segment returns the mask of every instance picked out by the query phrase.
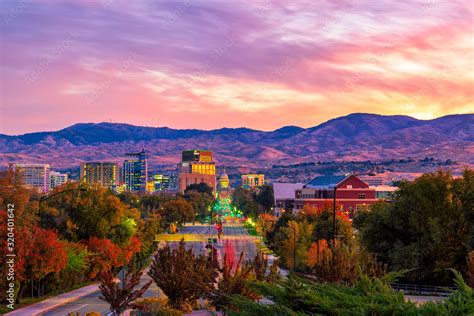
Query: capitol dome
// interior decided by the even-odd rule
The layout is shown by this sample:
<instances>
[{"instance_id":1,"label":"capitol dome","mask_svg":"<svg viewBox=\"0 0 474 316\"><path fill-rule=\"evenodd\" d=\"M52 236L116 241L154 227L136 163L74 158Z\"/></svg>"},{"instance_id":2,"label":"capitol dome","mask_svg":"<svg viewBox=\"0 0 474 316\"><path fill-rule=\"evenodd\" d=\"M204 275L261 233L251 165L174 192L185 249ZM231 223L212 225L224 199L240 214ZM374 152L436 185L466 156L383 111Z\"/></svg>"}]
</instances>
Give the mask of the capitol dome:
<instances>
[{"instance_id":1,"label":"capitol dome","mask_svg":"<svg viewBox=\"0 0 474 316\"><path fill-rule=\"evenodd\" d=\"M220 177L219 180L219 185L221 189L225 189L229 188L229 184L230 182L229 177L225 171L225 169L223 173Z\"/></svg>"}]
</instances>

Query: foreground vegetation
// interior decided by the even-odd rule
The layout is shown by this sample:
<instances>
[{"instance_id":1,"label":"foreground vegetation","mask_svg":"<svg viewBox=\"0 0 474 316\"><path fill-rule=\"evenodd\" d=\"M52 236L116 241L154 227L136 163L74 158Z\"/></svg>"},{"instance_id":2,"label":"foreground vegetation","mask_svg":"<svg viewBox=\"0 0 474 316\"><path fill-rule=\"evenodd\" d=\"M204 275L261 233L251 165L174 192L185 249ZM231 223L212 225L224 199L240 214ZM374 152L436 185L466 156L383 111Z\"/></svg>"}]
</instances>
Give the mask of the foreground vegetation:
<instances>
[{"instance_id":1,"label":"foreground vegetation","mask_svg":"<svg viewBox=\"0 0 474 316\"><path fill-rule=\"evenodd\" d=\"M272 304L265 304L239 296L232 296L231 303L228 309L229 315L374 315L474 315L474 291L463 280L460 274L455 272L455 283L458 289L454 292L444 301L440 303L431 302L418 306L406 300L402 293L393 291L389 286L391 280L390 275L382 279L371 278L366 275L360 274L355 282L347 285L318 283L297 277L291 277L277 284L273 284L265 282L255 282L250 287L257 293L272 301Z\"/></svg>"}]
</instances>

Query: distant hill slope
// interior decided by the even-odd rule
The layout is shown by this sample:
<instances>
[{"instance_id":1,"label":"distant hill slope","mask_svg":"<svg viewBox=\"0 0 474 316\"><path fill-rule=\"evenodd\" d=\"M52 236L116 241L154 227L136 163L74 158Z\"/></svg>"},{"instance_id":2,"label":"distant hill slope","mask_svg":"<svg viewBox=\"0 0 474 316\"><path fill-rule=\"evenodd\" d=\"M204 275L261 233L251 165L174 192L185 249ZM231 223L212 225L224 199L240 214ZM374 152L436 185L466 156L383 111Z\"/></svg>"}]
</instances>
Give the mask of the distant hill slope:
<instances>
[{"instance_id":1,"label":"distant hill slope","mask_svg":"<svg viewBox=\"0 0 474 316\"><path fill-rule=\"evenodd\" d=\"M432 157L474 163L474 114L452 115L432 120L419 120L406 116L386 116L371 114L357 113L333 119L317 126L306 129L294 126L287 126L271 132L266 132L243 128L229 128L207 131L193 129L181 130L162 127L156 128L113 123L83 123L74 125L58 131L33 133L16 136L0 135L0 165L7 165L12 162L45 162L61 168L77 166L81 161L104 160L112 160L121 161L126 152L140 150L144 147L149 152L150 165L176 163L179 159L181 150L199 148L214 150L217 162L228 165L239 165L260 166L308 161L347 160L368 160L393 159L410 157L417 158Z\"/></svg>"}]
</instances>

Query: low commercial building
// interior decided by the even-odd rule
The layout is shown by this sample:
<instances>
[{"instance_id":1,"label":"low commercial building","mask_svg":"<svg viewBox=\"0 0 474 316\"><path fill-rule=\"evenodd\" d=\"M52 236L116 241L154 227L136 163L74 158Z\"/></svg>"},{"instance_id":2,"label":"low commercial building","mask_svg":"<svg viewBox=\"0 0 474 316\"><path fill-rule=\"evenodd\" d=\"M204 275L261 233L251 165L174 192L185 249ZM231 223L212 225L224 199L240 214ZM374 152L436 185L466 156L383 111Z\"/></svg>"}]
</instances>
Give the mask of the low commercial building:
<instances>
[{"instance_id":1,"label":"low commercial building","mask_svg":"<svg viewBox=\"0 0 474 316\"><path fill-rule=\"evenodd\" d=\"M274 215L278 217L279 216L286 212L291 212L295 207L295 192L302 189L304 185L303 183L273 183L272 185L274 196Z\"/></svg>"},{"instance_id":2,"label":"low commercial building","mask_svg":"<svg viewBox=\"0 0 474 316\"><path fill-rule=\"evenodd\" d=\"M329 203L333 203L335 197L338 211L346 212L350 217L359 210L365 209L369 209L371 205L379 201L376 195L376 189L370 186L356 176L352 175L347 176L343 175L341 176L320 176L315 178L300 189L295 191L295 211L297 212L303 209L304 205L309 205L313 207L320 208Z\"/></svg>"},{"instance_id":3,"label":"low commercial building","mask_svg":"<svg viewBox=\"0 0 474 316\"><path fill-rule=\"evenodd\" d=\"M265 178L264 174L243 174L242 177L242 187L249 189L253 189L261 187L265 184Z\"/></svg>"}]
</instances>

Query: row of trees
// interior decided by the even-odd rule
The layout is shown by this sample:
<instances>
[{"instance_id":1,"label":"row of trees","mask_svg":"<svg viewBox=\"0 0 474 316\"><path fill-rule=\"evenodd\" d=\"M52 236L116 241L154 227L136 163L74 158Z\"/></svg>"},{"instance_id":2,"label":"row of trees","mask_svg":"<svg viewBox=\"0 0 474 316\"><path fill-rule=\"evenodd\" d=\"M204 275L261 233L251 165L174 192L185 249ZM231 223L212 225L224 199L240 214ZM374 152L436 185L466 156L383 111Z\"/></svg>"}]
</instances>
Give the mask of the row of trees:
<instances>
[{"instance_id":1,"label":"row of trees","mask_svg":"<svg viewBox=\"0 0 474 316\"><path fill-rule=\"evenodd\" d=\"M110 274L103 274L101 289L102 293L102 299L110 303L112 311L118 314L128 308L133 308L148 312L162 312L175 313L172 311L191 312L198 304L198 299L206 299L210 305L219 310L224 310L231 306L231 296L236 295L254 300L262 297L249 287L250 282L275 282L280 279L276 269L276 264L270 267L266 258L260 254L248 261L243 261L243 253L236 259L232 244L226 244L226 253L221 264L217 259L217 253L215 248L211 247L208 253L199 255L193 253L192 249L186 249L185 243L181 241L177 247L166 246L158 250L153 259L148 274L166 296L167 300L143 300L135 301L151 283L145 284L140 290L134 290L133 285L138 285L139 272L130 273L121 289L113 282Z\"/></svg>"},{"instance_id":2,"label":"row of trees","mask_svg":"<svg viewBox=\"0 0 474 316\"><path fill-rule=\"evenodd\" d=\"M141 196L128 192L117 195L105 188L76 183L68 183L50 192L48 199L41 199L45 196L23 186L13 172L9 171L0 177L0 204L5 211L7 204L14 204L15 262L15 285L17 304L26 294L32 297L54 292L59 292L89 281L98 279L100 272L109 271L114 274L125 266L139 268L149 263L150 257L155 250L154 243L155 234L160 233L172 224L181 224L195 219L196 214L204 213L212 202L213 198L211 194L190 189L184 194L177 197L145 195ZM0 229L2 253L7 253L7 213L0 210ZM1 256L0 261L0 286L6 289L6 256ZM0 295L2 303L6 298L4 290Z\"/></svg>"},{"instance_id":3,"label":"row of trees","mask_svg":"<svg viewBox=\"0 0 474 316\"><path fill-rule=\"evenodd\" d=\"M332 225L333 213L331 203L319 209L306 206L298 215L285 214L276 221L267 215L262 214L257 222L257 226L269 245L281 258L281 264L285 267L309 274L321 281L352 281L356 275L355 271L360 268L367 274L377 276L387 271L405 271L403 281L407 282L440 285L452 285L452 275L449 269L459 270L472 285L474 278L474 171L466 170L462 177L455 178L448 172L441 171L424 175L412 182L402 182L399 189L390 201L375 204L370 211L361 211L356 214L353 224L343 213L337 213L336 224L336 244L332 241L333 229Z\"/></svg>"},{"instance_id":4,"label":"row of trees","mask_svg":"<svg viewBox=\"0 0 474 316\"><path fill-rule=\"evenodd\" d=\"M252 217L256 218L260 214L270 212L274 204L273 188L269 185L265 185L257 190L253 190L240 187L234 190L232 195L233 205L243 212L243 215Z\"/></svg>"}]
</instances>

